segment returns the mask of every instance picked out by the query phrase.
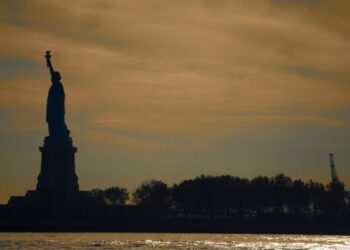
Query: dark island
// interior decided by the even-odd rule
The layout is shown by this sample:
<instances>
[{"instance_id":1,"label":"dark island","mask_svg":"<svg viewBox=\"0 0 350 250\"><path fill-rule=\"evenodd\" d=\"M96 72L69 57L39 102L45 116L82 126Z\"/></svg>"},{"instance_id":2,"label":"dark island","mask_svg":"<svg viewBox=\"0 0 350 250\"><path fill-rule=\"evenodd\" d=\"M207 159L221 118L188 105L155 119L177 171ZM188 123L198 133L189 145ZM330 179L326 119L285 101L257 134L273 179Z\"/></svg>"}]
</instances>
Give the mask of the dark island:
<instances>
[{"instance_id":1,"label":"dark island","mask_svg":"<svg viewBox=\"0 0 350 250\"><path fill-rule=\"evenodd\" d=\"M350 234L350 198L344 190L344 184L334 177L327 186L310 180L306 183L300 180L293 180L281 173L271 178L260 176L251 180L227 175L219 176L202 176L187 180L169 187L161 181L155 180L143 183L132 195L131 200L127 190L118 186L88 191L79 191L78 178L75 171L75 154L78 150L73 145L69 130L65 122L65 95L60 74L52 67L50 51L47 51L46 58L52 82L48 96L46 118L49 134L44 140L44 145L39 148L41 153L41 167L36 190L30 190L23 196L12 196L7 205L0 205L0 231L101 231L130 232L210 232L233 233L287 233L320 234Z\"/></svg>"}]
</instances>

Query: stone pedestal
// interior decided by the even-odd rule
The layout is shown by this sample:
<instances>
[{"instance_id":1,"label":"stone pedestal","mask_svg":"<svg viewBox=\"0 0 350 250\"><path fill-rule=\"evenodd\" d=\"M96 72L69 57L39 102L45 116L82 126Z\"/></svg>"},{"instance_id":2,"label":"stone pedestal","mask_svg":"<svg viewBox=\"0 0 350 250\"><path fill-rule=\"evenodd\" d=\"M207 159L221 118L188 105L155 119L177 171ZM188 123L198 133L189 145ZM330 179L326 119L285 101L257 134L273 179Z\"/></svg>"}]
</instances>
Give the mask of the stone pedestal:
<instances>
[{"instance_id":1,"label":"stone pedestal","mask_svg":"<svg viewBox=\"0 0 350 250\"><path fill-rule=\"evenodd\" d=\"M73 145L71 138L63 140L54 139L48 136L44 141L44 145L40 147L41 157L41 167L36 190L28 190L25 196L11 196L8 202L9 208L17 219L59 219L94 218L95 214L103 214L105 207L103 199L95 198L91 197L89 192L79 190L78 182L78 178L75 171L75 154L78 150Z\"/></svg>"},{"instance_id":2,"label":"stone pedestal","mask_svg":"<svg viewBox=\"0 0 350 250\"><path fill-rule=\"evenodd\" d=\"M77 152L77 148L73 146L72 140L71 138L61 141L46 137L44 141L44 145L40 147L41 157L41 170L38 179L36 191L37 191L37 196L41 203L50 203L65 204L67 205L75 203L79 197L79 193L78 178L75 171L75 153Z\"/></svg>"}]
</instances>

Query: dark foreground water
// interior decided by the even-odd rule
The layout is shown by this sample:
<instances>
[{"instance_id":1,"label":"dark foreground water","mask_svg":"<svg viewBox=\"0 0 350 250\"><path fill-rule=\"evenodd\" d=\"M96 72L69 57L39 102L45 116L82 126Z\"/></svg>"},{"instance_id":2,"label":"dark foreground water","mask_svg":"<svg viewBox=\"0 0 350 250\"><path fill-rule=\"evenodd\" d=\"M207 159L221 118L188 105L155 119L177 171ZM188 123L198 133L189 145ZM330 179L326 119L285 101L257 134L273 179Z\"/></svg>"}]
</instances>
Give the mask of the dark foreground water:
<instances>
[{"instance_id":1,"label":"dark foreground water","mask_svg":"<svg viewBox=\"0 0 350 250\"><path fill-rule=\"evenodd\" d=\"M283 235L251 234L172 234L150 233L0 233L0 249L282 249L280 250L289 249L350 249L350 237L346 236L335 236Z\"/></svg>"}]
</instances>

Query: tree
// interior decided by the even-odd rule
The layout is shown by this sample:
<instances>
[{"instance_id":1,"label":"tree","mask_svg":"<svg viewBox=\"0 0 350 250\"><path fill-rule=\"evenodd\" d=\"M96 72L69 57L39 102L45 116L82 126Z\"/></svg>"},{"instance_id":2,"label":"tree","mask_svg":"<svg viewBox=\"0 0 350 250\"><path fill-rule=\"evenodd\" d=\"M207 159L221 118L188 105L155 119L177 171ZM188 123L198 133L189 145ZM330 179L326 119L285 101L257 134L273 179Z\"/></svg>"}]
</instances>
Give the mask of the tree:
<instances>
[{"instance_id":1,"label":"tree","mask_svg":"<svg viewBox=\"0 0 350 250\"><path fill-rule=\"evenodd\" d=\"M327 192L328 190L327 199L327 213L330 215L336 216L340 215L343 211L345 207L345 198L344 185L342 182L336 181L332 181L331 183L327 185Z\"/></svg>"},{"instance_id":2,"label":"tree","mask_svg":"<svg viewBox=\"0 0 350 250\"><path fill-rule=\"evenodd\" d=\"M187 213L213 213L226 210L229 206L230 184L232 177L228 176L212 177L214 176L203 176L197 177L193 180L186 180L182 182L178 185L174 185L171 190L173 199L175 202L176 210Z\"/></svg>"},{"instance_id":3,"label":"tree","mask_svg":"<svg viewBox=\"0 0 350 250\"><path fill-rule=\"evenodd\" d=\"M303 181L299 180L294 180L291 185L287 201L287 206L290 213L294 214L298 214L304 212L304 213L309 211L310 206L310 198L309 189L308 187Z\"/></svg>"},{"instance_id":4,"label":"tree","mask_svg":"<svg viewBox=\"0 0 350 250\"><path fill-rule=\"evenodd\" d=\"M124 188L121 188L117 186L113 187L111 187L104 190L98 188L94 189L89 192L91 197L99 199L103 201L104 203L112 205L120 205L125 204L129 197L128 191Z\"/></svg>"},{"instance_id":5,"label":"tree","mask_svg":"<svg viewBox=\"0 0 350 250\"><path fill-rule=\"evenodd\" d=\"M247 212L249 204L249 200L251 196L250 189L249 191L250 184L249 180L244 178L235 177L231 177L230 190L228 197L230 201L230 208L239 213L246 212Z\"/></svg>"},{"instance_id":6,"label":"tree","mask_svg":"<svg viewBox=\"0 0 350 250\"><path fill-rule=\"evenodd\" d=\"M250 181L250 185L251 199L249 203L249 206L259 214L267 212L269 207L271 203L271 193L272 185L270 179L267 177L259 176Z\"/></svg>"},{"instance_id":7,"label":"tree","mask_svg":"<svg viewBox=\"0 0 350 250\"><path fill-rule=\"evenodd\" d=\"M107 204L116 205L121 205L125 204L128 199L129 199L129 195L127 189L118 187L119 186L114 186L116 187L111 187L104 190L104 197L107 203Z\"/></svg>"},{"instance_id":8,"label":"tree","mask_svg":"<svg viewBox=\"0 0 350 250\"><path fill-rule=\"evenodd\" d=\"M152 180L148 182L144 182L140 187L139 186L133 194L133 199L135 203L143 208L147 211L158 212L163 212L167 211L170 205L170 192L166 184L161 181L157 180Z\"/></svg>"},{"instance_id":9,"label":"tree","mask_svg":"<svg viewBox=\"0 0 350 250\"><path fill-rule=\"evenodd\" d=\"M96 198L104 199L104 191L101 189L98 188L94 189L89 192L91 197Z\"/></svg>"},{"instance_id":10,"label":"tree","mask_svg":"<svg viewBox=\"0 0 350 250\"><path fill-rule=\"evenodd\" d=\"M325 185L319 184L321 183L314 182L310 180L307 184L310 196L310 203L313 215L320 215L324 213L325 211L326 200L327 192L324 186Z\"/></svg>"},{"instance_id":11,"label":"tree","mask_svg":"<svg viewBox=\"0 0 350 250\"><path fill-rule=\"evenodd\" d=\"M279 174L272 178L272 194L271 199L272 197L272 204L276 212L285 212L286 203L289 196L292 183L291 178L286 176L283 174Z\"/></svg>"},{"instance_id":12,"label":"tree","mask_svg":"<svg viewBox=\"0 0 350 250\"><path fill-rule=\"evenodd\" d=\"M198 182L197 184L195 180L184 180L186 181L182 181L179 185L175 184L172 188L171 190L172 196L175 202L176 209L181 212L189 213L197 211L201 208L203 208L202 203L202 196L206 196L204 192L198 192Z\"/></svg>"}]
</instances>

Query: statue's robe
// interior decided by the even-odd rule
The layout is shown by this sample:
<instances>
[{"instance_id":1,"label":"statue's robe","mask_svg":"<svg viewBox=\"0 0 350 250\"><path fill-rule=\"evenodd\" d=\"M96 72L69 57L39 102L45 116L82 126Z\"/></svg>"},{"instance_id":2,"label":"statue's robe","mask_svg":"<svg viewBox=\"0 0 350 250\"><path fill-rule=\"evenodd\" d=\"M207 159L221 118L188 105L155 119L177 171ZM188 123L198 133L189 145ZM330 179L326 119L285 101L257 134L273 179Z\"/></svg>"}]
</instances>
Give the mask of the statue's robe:
<instances>
[{"instance_id":1,"label":"statue's robe","mask_svg":"<svg viewBox=\"0 0 350 250\"><path fill-rule=\"evenodd\" d=\"M48 124L49 132L49 136L56 139L61 139L63 140L69 138L69 131L65 123L64 117L65 113L65 95L64 91L63 86L60 82L56 82L51 85L48 95L47 104L46 120Z\"/></svg>"}]
</instances>

